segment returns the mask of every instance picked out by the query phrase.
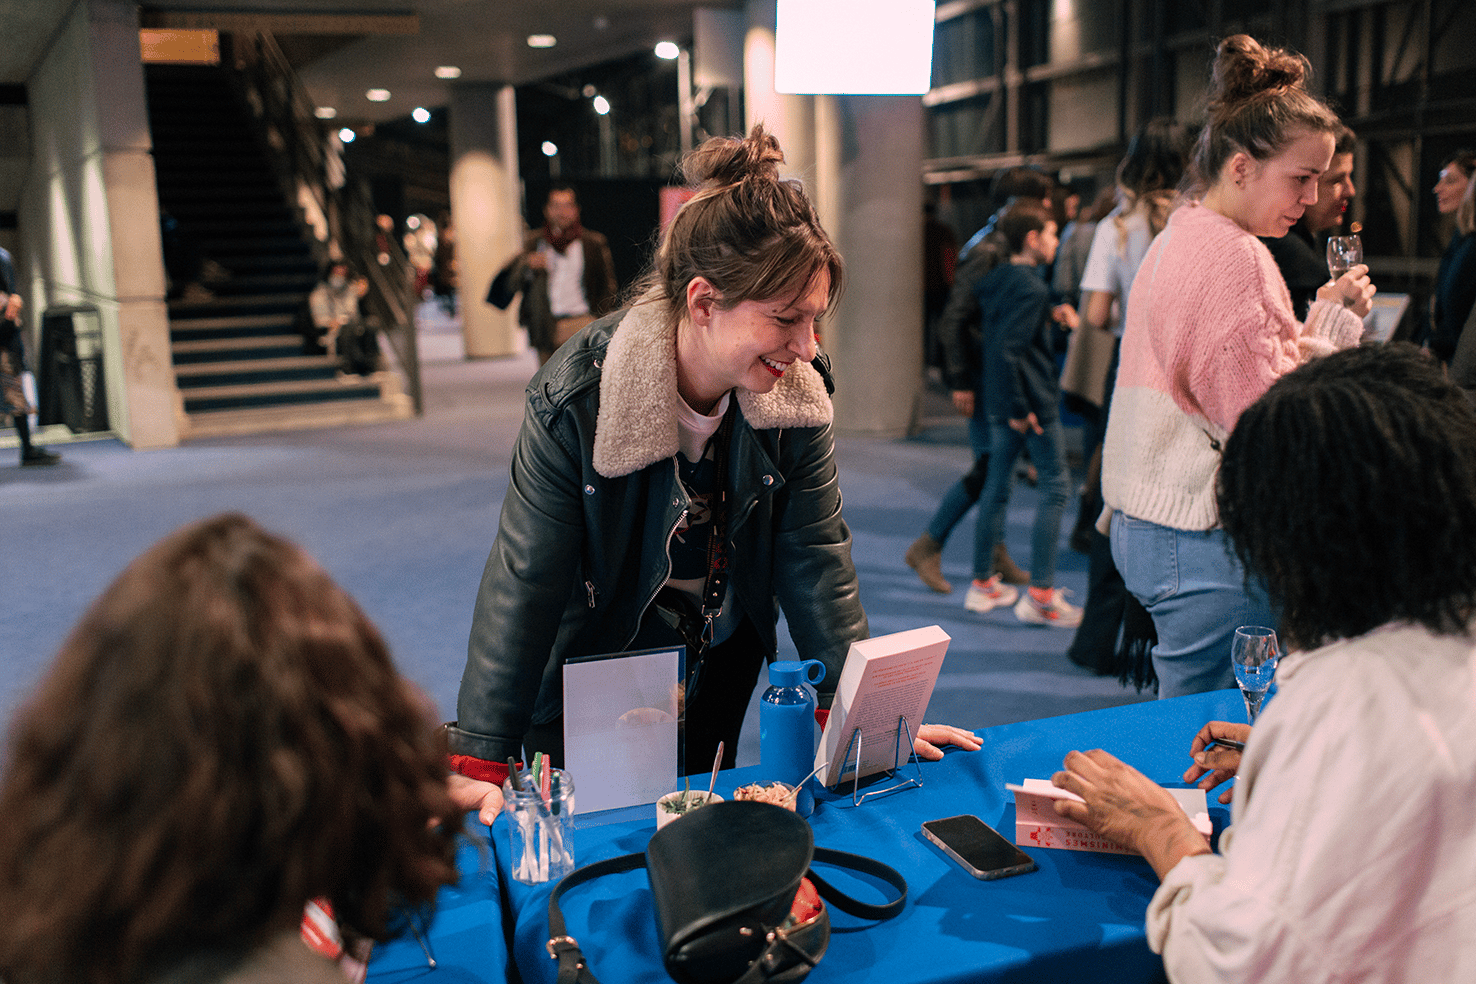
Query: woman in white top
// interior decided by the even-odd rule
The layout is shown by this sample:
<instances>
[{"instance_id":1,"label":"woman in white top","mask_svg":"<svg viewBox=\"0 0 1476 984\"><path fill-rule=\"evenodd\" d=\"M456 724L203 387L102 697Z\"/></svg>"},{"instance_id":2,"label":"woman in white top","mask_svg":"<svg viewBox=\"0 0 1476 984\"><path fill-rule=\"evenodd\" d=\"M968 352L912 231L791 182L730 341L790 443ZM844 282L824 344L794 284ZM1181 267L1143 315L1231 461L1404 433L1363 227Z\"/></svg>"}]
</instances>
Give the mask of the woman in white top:
<instances>
[{"instance_id":1,"label":"woman in white top","mask_svg":"<svg viewBox=\"0 0 1476 984\"><path fill-rule=\"evenodd\" d=\"M1254 726L1211 721L1191 742L1192 764L1183 779L1208 789L1234 776L1232 820L1215 854L1163 788L1104 751L1071 752L1054 782L1085 798L1056 809L1143 853L1163 881L1147 911L1148 938L1174 983L1476 981L1476 708L1476 647L1471 632L1476 603L1476 411L1433 360L1410 345L1352 348L1308 364L1281 379L1244 413L1226 445L1217 489L1221 521L1245 567L1263 578L1282 611L1279 689ZM1244 753L1213 743L1243 741Z\"/></svg>"}]
</instances>

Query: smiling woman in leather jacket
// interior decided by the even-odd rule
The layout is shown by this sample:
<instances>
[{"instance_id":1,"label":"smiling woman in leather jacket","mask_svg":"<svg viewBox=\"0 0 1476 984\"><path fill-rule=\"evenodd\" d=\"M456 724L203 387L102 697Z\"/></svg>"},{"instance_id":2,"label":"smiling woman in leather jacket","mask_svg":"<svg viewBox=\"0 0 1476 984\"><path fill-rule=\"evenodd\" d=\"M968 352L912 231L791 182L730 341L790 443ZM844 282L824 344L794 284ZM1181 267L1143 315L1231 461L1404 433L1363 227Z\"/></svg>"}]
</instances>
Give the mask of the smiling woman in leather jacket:
<instances>
[{"instance_id":1,"label":"smiling woman in leather jacket","mask_svg":"<svg viewBox=\"0 0 1476 984\"><path fill-rule=\"evenodd\" d=\"M689 677L686 710L687 761L710 762L721 739L729 768L761 663L777 654L777 617L782 608L800 656L827 664L820 705L827 708L851 642L868 637L837 480L828 381L816 347L817 321L840 294L844 265L798 183L778 179L779 143L759 125L746 139L714 138L693 153L684 168L699 190L671 222L633 306L593 323L565 345L532 381L497 535L480 586L455 723L447 727L453 768L472 779L501 783L509 756L520 757L524 748L562 753L562 667L567 658L675 643L671 622L685 610L686 636L708 639L696 680ZM953 727L920 727L918 752L936 759L938 742L978 747L973 735ZM477 782L459 796L490 821L500 802L500 793Z\"/></svg>"}]
</instances>

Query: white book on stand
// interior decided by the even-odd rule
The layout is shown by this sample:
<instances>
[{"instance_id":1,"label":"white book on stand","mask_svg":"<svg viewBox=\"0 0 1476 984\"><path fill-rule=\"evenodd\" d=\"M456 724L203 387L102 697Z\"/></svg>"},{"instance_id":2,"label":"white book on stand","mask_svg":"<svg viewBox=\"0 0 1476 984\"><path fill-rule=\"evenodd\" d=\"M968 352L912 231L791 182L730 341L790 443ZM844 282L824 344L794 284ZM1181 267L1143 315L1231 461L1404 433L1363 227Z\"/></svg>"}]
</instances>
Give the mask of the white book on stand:
<instances>
[{"instance_id":1,"label":"white book on stand","mask_svg":"<svg viewBox=\"0 0 1476 984\"><path fill-rule=\"evenodd\" d=\"M820 777L823 784L832 787L858 776L862 778L905 764L912 750L905 736L898 738L899 720L905 720L907 729L915 736L927 707L951 638L937 625L884 635L851 644L814 762L815 769L827 765ZM853 745L852 737L859 728L862 733Z\"/></svg>"}]
</instances>

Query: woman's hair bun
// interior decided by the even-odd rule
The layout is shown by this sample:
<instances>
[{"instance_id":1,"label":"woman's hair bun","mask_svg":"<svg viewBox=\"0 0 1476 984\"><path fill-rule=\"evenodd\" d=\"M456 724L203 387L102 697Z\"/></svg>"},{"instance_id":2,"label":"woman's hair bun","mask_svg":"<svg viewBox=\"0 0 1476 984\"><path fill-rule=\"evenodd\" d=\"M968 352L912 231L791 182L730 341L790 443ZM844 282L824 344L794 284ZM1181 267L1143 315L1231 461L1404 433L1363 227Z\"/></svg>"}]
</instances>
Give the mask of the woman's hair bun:
<instances>
[{"instance_id":1,"label":"woman's hair bun","mask_svg":"<svg viewBox=\"0 0 1476 984\"><path fill-rule=\"evenodd\" d=\"M1302 86L1311 66L1303 55L1283 49L1266 47L1248 35L1241 34L1226 38L1218 46L1211 87L1211 104L1232 105L1250 100L1264 93Z\"/></svg>"},{"instance_id":2,"label":"woman's hair bun","mask_svg":"<svg viewBox=\"0 0 1476 984\"><path fill-rule=\"evenodd\" d=\"M784 155L776 138L765 130L763 124L757 124L746 138L732 137L706 141L686 158L683 164L684 176L693 184L718 186L736 184L746 179L763 179L778 181L779 165L784 162Z\"/></svg>"}]
</instances>

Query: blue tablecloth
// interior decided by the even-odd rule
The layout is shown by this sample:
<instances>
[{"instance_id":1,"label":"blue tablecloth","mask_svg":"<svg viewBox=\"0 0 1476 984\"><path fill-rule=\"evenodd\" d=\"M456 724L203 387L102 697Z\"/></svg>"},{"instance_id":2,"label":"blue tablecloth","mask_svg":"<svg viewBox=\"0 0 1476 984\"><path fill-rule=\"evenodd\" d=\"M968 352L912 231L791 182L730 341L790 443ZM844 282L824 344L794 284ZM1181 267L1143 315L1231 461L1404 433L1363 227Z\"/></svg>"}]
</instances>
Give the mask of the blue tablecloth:
<instances>
[{"instance_id":1,"label":"blue tablecloth","mask_svg":"<svg viewBox=\"0 0 1476 984\"><path fill-rule=\"evenodd\" d=\"M474 813L467 816L468 836L464 837L456 857L460 876L458 884L441 889L436 913L427 942L438 966L431 972L425 952L412 934L406 933L402 938L374 947L366 980L383 984L425 980L433 984L500 984L510 978L507 933L503 920L504 908L496 862L487 839L488 828L479 824Z\"/></svg>"},{"instance_id":2,"label":"blue tablecloth","mask_svg":"<svg viewBox=\"0 0 1476 984\"><path fill-rule=\"evenodd\" d=\"M1167 786L1180 785L1193 734L1209 719L1244 720L1244 706L1237 691L1221 691L986 729L979 753L951 751L942 762L921 765L923 785L851 805L849 797L822 796L811 819L817 845L873 856L897 868L909 882L909 904L900 916L878 924L833 911L830 949L807 981L870 981L900 984L1068 979L1098 982L1161 981L1161 961L1146 947L1143 918L1158 878L1139 857L1027 848L1040 870L996 881L974 880L923 837L919 827L924 820L972 812L1012 839L1014 827L1013 797L1004 785L1027 778L1049 778L1069 750L1103 747ZM467 976L436 979L492 982L503 972L499 914L488 906L471 909L463 900L472 893L490 904L501 893L511 927L511 956L525 984L552 983L557 965L546 954L548 885L526 886L509 878L504 817L491 828L498 872L466 875L457 890L449 890L431 936L437 959ZM573 889L562 902L570 934L579 940L597 978L615 984L667 984L646 873L639 870L596 880ZM579 817L575 840L578 864L644 849L654 827L654 813L613 823ZM880 902L884 888L833 868L821 868L825 878L856 897ZM403 969L419 951L413 941L401 941L375 959L373 980L394 956ZM719 775L719 792L756 776L753 768ZM1210 799L1217 835L1228 821L1228 810ZM478 877L493 884L474 890Z\"/></svg>"}]
</instances>

